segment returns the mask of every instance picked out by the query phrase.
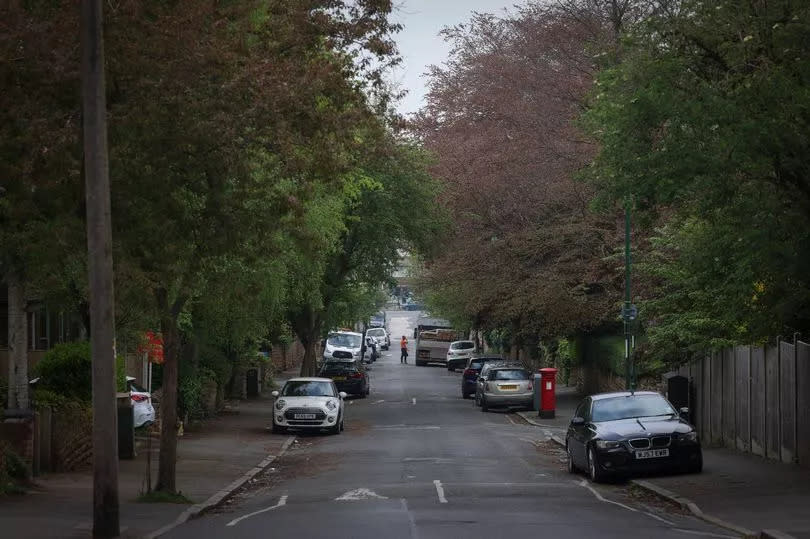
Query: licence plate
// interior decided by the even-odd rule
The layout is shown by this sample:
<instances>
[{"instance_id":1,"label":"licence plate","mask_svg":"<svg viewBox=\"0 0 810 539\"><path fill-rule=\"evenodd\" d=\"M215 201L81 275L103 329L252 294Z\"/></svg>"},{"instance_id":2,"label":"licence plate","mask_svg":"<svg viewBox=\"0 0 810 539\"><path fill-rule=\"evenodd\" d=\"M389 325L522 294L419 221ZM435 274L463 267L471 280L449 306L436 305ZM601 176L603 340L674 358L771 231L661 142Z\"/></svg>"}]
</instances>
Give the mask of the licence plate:
<instances>
[{"instance_id":1,"label":"licence plate","mask_svg":"<svg viewBox=\"0 0 810 539\"><path fill-rule=\"evenodd\" d=\"M342 376L338 376L336 377L332 377L333 381L345 381L346 379L347 378Z\"/></svg>"},{"instance_id":2,"label":"licence plate","mask_svg":"<svg viewBox=\"0 0 810 539\"><path fill-rule=\"evenodd\" d=\"M504 390L517 390L519 386L515 385L501 385L500 384L499 389Z\"/></svg>"},{"instance_id":3,"label":"licence plate","mask_svg":"<svg viewBox=\"0 0 810 539\"><path fill-rule=\"evenodd\" d=\"M636 451L635 454L636 459L645 459L652 458L669 457L669 449L656 449L654 450L648 450Z\"/></svg>"},{"instance_id":4,"label":"licence plate","mask_svg":"<svg viewBox=\"0 0 810 539\"><path fill-rule=\"evenodd\" d=\"M306 420L308 419L313 420L317 417L316 416L315 414L294 414L294 418L297 419Z\"/></svg>"}]
</instances>

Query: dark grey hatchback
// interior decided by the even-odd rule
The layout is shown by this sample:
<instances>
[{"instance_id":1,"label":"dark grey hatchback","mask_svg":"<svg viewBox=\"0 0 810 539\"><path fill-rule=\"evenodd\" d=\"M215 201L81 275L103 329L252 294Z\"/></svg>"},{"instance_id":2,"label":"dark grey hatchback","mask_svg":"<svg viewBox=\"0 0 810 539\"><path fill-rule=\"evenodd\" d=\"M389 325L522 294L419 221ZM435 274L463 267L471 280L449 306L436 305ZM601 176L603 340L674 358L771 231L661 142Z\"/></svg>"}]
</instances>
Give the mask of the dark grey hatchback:
<instances>
[{"instance_id":1,"label":"dark grey hatchback","mask_svg":"<svg viewBox=\"0 0 810 539\"><path fill-rule=\"evenodd\" d=\"M640 472L674 470L698 473L703 470L702 452L699 438L693 426L681 417L679 412L660 393L636 391L600 394L587 397L580 403L571 422L566 435L566 444L569 471L573 473L578 469L586 470L592 481L599 482L615 477Z\"/></svg>"}]
</instances>

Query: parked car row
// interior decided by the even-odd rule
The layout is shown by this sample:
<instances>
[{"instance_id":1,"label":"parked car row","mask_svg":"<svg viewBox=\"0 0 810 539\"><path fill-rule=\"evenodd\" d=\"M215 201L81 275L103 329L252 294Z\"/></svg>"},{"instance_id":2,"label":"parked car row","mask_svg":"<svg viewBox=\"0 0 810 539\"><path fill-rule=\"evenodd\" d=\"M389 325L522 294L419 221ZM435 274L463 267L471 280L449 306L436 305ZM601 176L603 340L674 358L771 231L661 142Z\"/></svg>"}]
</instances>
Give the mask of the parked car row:
<instances>
[{"instance_id":1,"label":"parked car row","mask_svg":"<svg viewBox=\"0 0 810 539\"><path fill-rule=\"evenodd\" d=\"M565 440L569 472L585 471L593 482L601 482L641 472L672 471L699 473L703 470L702 448L697 431L687 420L689 411L686 407L678 410L660 393L647 391L605 393L587 396L580 402L568 427ZM485 412L493 408L513 409L518 408L533 409L533 374L520 365L496 356L483 356L473 355L468 361L461 378L461 394L464 399L474 396L475 405Z\"/></svg>"}]
</instances>

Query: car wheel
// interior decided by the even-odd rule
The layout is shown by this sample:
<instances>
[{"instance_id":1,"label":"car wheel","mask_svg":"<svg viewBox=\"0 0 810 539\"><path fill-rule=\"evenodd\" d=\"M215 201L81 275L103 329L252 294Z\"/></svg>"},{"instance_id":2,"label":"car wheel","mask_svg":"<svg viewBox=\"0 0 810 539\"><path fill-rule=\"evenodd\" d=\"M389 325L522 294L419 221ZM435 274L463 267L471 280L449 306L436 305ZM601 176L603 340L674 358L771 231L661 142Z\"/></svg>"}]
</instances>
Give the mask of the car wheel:
<instances>
[{"instance_id":1,"label":"car wheel","mask_svg":"<svg viewBox=\"0 0 810 539\"><path fill-rule=\"evenodd\" d=\"M577 471L576 465L575 465L570 445L569 443L566 443L566 451L568 460L567 465L567 469L569 473L576 473Z\"/></svg>"},{"instance_id":2,"label":"car wheel","mask_svg":"<svg viewBox=\"0 0 810 539\"><path fill-rule=\"evenodd\" d=\"M447 366L447 371L452 372L454 372L454 367L449 364Z\"/></svg>"},{"instance_id":3,"label":"car wheel","mask_svg":"<svg viewBox=\"0 0 810 539\"><path fill-rule=\"evenodd\" d=\"M344 431L344 421L345 420L341 419L340 424L340 429L339 427L340 432Z\"/></svg>"},{"instance_id":4,"label":"car wheel","mask_svg":"<svg viewBox=\"0 0 810 539\"><path fill-rule=\"evenodd\" d=\"M479 396L477 392L474 394L473 405L477 407L478 406L480 405L479 400Z\"/></svg>"},{"instance_id":5,"label":"car wheel","mask_svg":"<svg viewBox=\"0 0 810 539\"><path fill-rule=\"evenodd\" d=\"M274 421L272 427L272 432L275 434L283 434L287 431L286 427L277 425Z\"/></svg>"},{"instance_id":6,"label":"car wheel","mask_svg":"<svg viewBox=\"0 0 810 539\"><path fill-rule=\"evenodd\" d=\"M486 399L483 395L480 400L481 411L484 412L488 412L489 409L487 404Z\"/></svg>"},{"instance_id":7,"label":"car wheel","mask_svg":"<svg viewBox=\"0 0 810 539\"><path fill-rule=\"evenodd\" d=\"M603 483L606 479L606 475L599 465L597 456L592 446L588 450L588 456L589 476L592 482L597 483Z\"/></svg>"},{"instance_id":8,"label":"car wheel","mask_svg":"<svg viewBox=\"0 0 810 539\"><path fill-rule=\"evenodd\" d=\"M470 397L469 393L462 391L462 399L468 399Z\"/></svg>"}]
</instances>

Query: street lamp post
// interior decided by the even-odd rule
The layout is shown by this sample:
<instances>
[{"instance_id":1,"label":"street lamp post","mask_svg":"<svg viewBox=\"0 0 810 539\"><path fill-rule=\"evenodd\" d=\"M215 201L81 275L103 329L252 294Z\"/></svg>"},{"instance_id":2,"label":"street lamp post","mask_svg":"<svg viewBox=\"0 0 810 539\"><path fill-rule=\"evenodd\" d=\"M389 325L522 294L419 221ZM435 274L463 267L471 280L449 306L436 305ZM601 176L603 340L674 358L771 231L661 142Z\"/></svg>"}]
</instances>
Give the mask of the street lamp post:
<instances>
[{"instance_id":1,"label":"street lamp post","mask_svg":"<svg viewBox=\"0 0 810 539\"><path fill-rule=\"evenodd\" d=\"M624 325L625 347L625 378L627 390L632 391L635 389L635 367L633 359L633 352L634 344L632 332L632 321L635 320L637 313L636 307L631 302L631 246L630 242L631 230L631 200L629 196L625 200L625 296L624 307L622 311L622 316Z\"/></svg>"}]
</instances>

